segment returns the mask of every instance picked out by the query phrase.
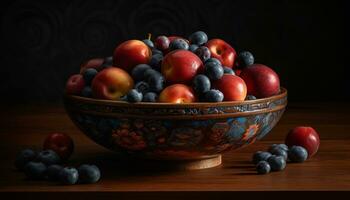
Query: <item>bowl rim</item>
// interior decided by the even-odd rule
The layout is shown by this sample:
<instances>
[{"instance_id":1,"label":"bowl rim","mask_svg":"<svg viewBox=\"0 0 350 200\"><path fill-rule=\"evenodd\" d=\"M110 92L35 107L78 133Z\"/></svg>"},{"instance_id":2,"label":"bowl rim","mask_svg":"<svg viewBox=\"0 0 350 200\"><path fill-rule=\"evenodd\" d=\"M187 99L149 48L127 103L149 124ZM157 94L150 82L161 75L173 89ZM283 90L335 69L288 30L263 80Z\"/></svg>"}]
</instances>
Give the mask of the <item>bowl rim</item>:
<instances>
[{"instance_id":1,"label":"bowl rim","mask_svg":"<svg viewBox=\"0 0 350 200\"><path fill-rule=\"evenodd\" d=\"M106 105L136 107L157 107L161 108L163 107L170 108L168 107L174 108L178 108L201 107L211 107L230 106L234 106L251 104L255 104L267 102L272 101L286 97L288 93L287 89L283 87L280 87L280 91L279 94L274 95L270 97L262 98L254 100L234 101L212 102L203 102L185 103L181 103L179 104L175 103L145 102L131 103L123 101L111 100L96 99L94 98L83 97L75 95L64 94L64 98L66 98L77 101L89 103Z\"/></svg>"}]
</instances>

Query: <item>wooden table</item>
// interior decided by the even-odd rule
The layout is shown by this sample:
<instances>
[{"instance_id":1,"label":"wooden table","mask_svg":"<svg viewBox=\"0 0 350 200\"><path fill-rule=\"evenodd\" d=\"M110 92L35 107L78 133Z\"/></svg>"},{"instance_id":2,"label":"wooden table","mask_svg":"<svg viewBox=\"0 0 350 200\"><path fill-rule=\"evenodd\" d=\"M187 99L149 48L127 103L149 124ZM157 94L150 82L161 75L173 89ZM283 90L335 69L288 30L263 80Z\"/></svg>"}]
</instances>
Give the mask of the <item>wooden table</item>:
<instances>
[{"instance_id":1,"label":"wooden table","mask_svg":"<svg viewBox=\"0 0 350 200\"><path fill-rule=\"evenodd\" d=\"M24 197L30 193L38 198L45 198L48 192L55 192L55 195L50 195L51 199L62 199L66 196L79 198L106 197L131 197L145 199L191 199L195 198L208 199L218 198L219 195L240 197L259 196L267 192L286 193L283 197L297 198L299 194L290 191L304 192L310 195L319 191L329 191L316 194L324 197L333 195L327 192L350 191L350 125L349 120L350 106L344 103L325 104L327 103L309 104L290 104L280 122L265 139L245 148L225 154L223 158L223 166L209 169L192 171L177 171L157 170L145 167L137 163L128 163L116 157L115 154L95 144L83 135L71 122L66 115L62 105L31 105L3 106L0 125L0 155L1 159L0 170L0 195L11 195L11 197ZM96 184L65 186L61 186L51 182L26 180L24 174L15 170L13 166L13 159L18 151L26 147L40 149L45 136L52 132L63 132L71 135L76 144L76 151L70 162L73 166L82 163L94 163L101 167L102 173L102 180ZM288 164L284 171L271 173L267 175L257 175L250 161L253 152L266 149L270 144L282 142L288 130L297 125L310 125L319 131L321 139L320 150L316 156L302 164Z\"/></svg>"}]
</instances>

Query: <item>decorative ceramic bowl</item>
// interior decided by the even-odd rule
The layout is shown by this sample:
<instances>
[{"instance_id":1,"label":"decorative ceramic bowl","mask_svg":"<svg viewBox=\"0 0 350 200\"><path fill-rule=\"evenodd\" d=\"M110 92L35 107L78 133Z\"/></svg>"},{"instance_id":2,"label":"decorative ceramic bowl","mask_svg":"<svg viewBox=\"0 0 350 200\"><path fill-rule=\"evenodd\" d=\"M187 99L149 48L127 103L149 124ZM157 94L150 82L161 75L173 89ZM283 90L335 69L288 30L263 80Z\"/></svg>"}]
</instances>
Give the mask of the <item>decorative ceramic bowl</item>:
<instances>
[{"instance_id":1,"label":"decorative ceramic bowl","mask_svg":"<svg viewBox=\"0 0 350 200\"><path fill-rule=\"evenodd\" d=\"M97 143L116 152L126 155L133 155L137 157L170 160L200 160L212 158L217 158L213 165L221 164L220 154L227 151L240 148L264 137L276 124L284 112L287 102L287 90L282 88L280 94L267 98L237 102L175 104L165 103L130 103L118 101L101 100L68 95L64 97L65 108L73 122L90 138Z\"/></svg>"}]
</instances>

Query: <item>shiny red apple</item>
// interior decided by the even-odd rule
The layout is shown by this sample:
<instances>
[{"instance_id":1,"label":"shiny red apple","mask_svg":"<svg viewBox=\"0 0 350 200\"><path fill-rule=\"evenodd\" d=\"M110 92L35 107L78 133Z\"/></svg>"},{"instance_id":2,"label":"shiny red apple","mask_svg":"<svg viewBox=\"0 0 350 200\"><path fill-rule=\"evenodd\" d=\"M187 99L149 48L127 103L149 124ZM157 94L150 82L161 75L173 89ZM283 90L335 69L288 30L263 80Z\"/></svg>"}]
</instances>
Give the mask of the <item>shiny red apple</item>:
<instances>
[{"instance_id":1,"label":"shiny red apple","mask_svg":"<svg viewBox=\"0 0 350 200\"><path fill-rule=\"evenodd\" d=\"M95 98L111 100L119 100L121 96L125 95L128 91L132 89L134 85L134 81L133 80L127 72L122 69L116 67L112 67L103 70L96 75L92 82L91 86L93 95Z\"/></svg>"},{"instance_id":2,"label":"shiny red apple","mask_svg":"<svg viewBox=\"0 0 350 200\"><path fill-rule=\"evenodd\" d=\"M44 149L50 149L56 152L61 158L61 159L66 160L71 156L74 150L74 143L71 137L66 134L62 133L53 133L49 135L48 135L45 140L43 146Z\"/></svg>"},{"instance_id":3,"label":"shiny red apple","mask_svg":"<svg viewBox=\"0 0 350 200\"><path fill-rule=\"evenodd\" d=\"M167 81L171 83L190 83L195 76L200 72L203 70L203 64L199 57L193 53L189 51L185 50L176 50L171 52L166 55L162 62L161 71L166 80Z\"/></svg>"},{"instance_id":4,"label":"shiny red apple","mask_svg":"<svg viewBox=\"0 0 350 200\"><path fill-rule=\"evenodd\" d=\"M101 68L102 63L103 65L104 59L102 58L95 58L88 60L81 64L80 69L80 73L82 74L85 70L89 68L93 68L97 70L98 72Z\"/></svg>"},{"instance_id":5,"label":"shiny red apple","mask_svg":"<svg viewBox=\"0 0 350 200\"><path fill-rule=\"evenodd\" d=\"M223 40L219 39L210 39L206 44L206 45L209 49L211 53L211 57L213 57L219 60L223 66L226 66L232 68L234 67L235 59L236 61L237 54L234 48Z\"/></svg>"},{"instance_id":6,"label":"shiny red apple","mask_svg":"<svg viewBox=\"0 0 350 200\"><path fill-rule=\"evenodd\" d=\"M113 58L114 66L118 67L130 72L133 68L134 67L139 64L148 64L152 56L152 52L150 48L143 42L139 40L128 40L119 45L114 51Z\"/></svg>"},{"instance_id":7,"label":"shiny red apple","mask_svg":"<svg viewBox=\"0 0 350 200\"><path fill-rule=\"evenodd\" d=\"M74 75L73 75L67 80L66 84L65 91L67 94L76 95L80 95L85 85L85 82L82 75L80 74L76 74Z\"/></svg>"},{"instance_id":8,"label":"shiny red apple","mask_svg":"<svg viewBox=\"0 0 350 200\"><path fill-rule=\"evenodd\" d=\"M289 146L289 147L296 146L300 146L304 147L307 151L308 153L308 157L311 157L317 153L320 143L320 139L318 134L314 128L310 127L298 126L300 127L296 127L289 132L285 140L285 144Z\"/></svg>"},{"instance_id":9,"label":"shiny red apple","mask_svg":"<svg viewBox=\"0 0 350 200\"><path fill-rule=\"evenodd\" d=\"M247 88L245 83L243 79L242 80L239 76L228 74L224 74L222 78L218 80L213 82L213 88L220 90L224 95L224 101L241 101L245 100L247 93Z\"/></svg>"},{"instance_id":10,"label":"shiny red apple","mask_svg":"<svg viewBox=\"0 0 350 200\"><path fill-rule=\"evenodd\" d=\"M183 84L174 84L167 87L160 93L159 97L159 101L163 103L191 103L196 101L196 96L195 98L194 92L191 87L188 86Z\"/></svg>"},{"instance_id":11,"label":"shiny red apple","mask_svg":"<svg viewBox=\"0 0 350 200\"><path fill-rule=\"evenodd\" d=\"M264 65L260 64L254 64L250 66L243 69L240 75L240 76L245 82L247 86L247 90L249 95L253 95L258 98L270 97L271 96L278 94L280 90L280 83L279 78L276 72L275 72L270 68Z\"/></svg>"}]
</instances>

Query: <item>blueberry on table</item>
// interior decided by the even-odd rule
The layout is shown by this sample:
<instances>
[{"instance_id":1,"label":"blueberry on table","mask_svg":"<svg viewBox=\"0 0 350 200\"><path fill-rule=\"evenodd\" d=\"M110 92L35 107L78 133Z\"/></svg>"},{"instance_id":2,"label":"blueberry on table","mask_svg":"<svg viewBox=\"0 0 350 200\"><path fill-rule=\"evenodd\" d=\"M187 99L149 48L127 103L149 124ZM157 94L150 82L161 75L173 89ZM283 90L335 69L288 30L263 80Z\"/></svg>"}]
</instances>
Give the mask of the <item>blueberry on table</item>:
<instances>
[{"instance_id":1,"label":"blueberry on table","mask_svg":"<svg viewBox=\"0 0 350 200\"><path fill-rule=\"evenodd\" d=\"M150 87L148 83L144 81L139 81L141 82L136 83L134 87L135 89L143 94L147 93L149 91Z\"/></svg>"},{"instance_id":2,"label":"blueberry on table","mask_svg":"<svg viewBox=\"0 0 350 200\"><path fill-rule=\"evenodd\" d=\"M178 38L176 39L175 39L170 43L169 48L172 52L174 50L181 49L188 50L189 46L187 42L184 39Z\"/></svg>"},{"instance_id":3,"label":"blueberry on table","mask_svg":"<svg viewBox=\"0 0 350 200\"><path fill-rule=\"evenodd\" d=\"M285 150L283 151L288 151L288 146L284 144L273 144L269 147L268 151L270 152L274 150L272 149L279 148Z\"/></svg>"},{"instance_id":4,"label":"blueberry on table","mask_svg":"<svg viewBox=\"0 0 350 200\"><path fill-rule=\"evenodd\" d=\"M266 161L261 161L259 162L258 162L256 166L256 170L258 174L266 174L270 172L271 171L271 167L269 163Z\"/></svg>"},{"instance_id":5,"label":"blueberry on table","mask_svg":"<svg viewBox=\"0 0 350 200\"><path fill-rule=\"evenodd\" d=\"M291 162L296 162L300 163L305 161L308 157L308 153L306 149L300 146L292 146L289 151L288 153L288 157Z\"/></svg>"},{"instance_id":6,"label":"blueberry on table","mask_svg":"<svg viewBox=\"0 0 350 200\"><path fill-rule=\"evenodd\" d=\"M101 175L100 171L98 167L94 165L90 165L84 164L78 168L79 178L79 182L84 183L94 183L98 181L100 179Z\"/></svg>"},{"instance_id":7,"label":"blueberry on table","mask_svg":"<svg viewBox=\"0 0 350 200\"><path fill-rule=\"evenodd\" d=\"M81 93L81 96L86 97L92 97L92 90L90 86L85 86Z\"/></svg>"},{"instance_id":8,"label":"blueberry on table","mask_svg":"<svg viewBox=\"0 0 350 200\"><path fill-rule=\"evenodd\" d=\"M224 74L228 74L235 75L234 71L230 68L226 66L223 66Z\"/></svg>"},{"instance_id":9,"label":"blueberry on table","mask_svg":"<svg viewBox=\"0 0 350 200\"><path fill-rule=\"evenodd\" d=\"M72 167L64 167L59 173L59 180L61 184L67 185L71 185L76 184L79 178L79 174L77 169Z\"/></svg>"},{"instance_id":10,"label":"blueberry on table","mask_svg":"<svg viewBox=\"0 0 350 200\"><path fill-rule=\"evenodd\" d=\"M154 45L153 42L149 39L145 39L143 40L142 40L148 47L152 49L153 47L154 49Z\"/></svg>"},{"instance_id":11,"label":"blueberry on table","mask_svg":"<svg viewBox=\"0 0 350 200\"><path fill-rule=\"evenodd\" d=\"M16 168L22 170L27 163L34 160L37 156L37 153L31 149L24 149L16 156L15 163Z\"/></svg>"},{"instance_id":12,"label":"blueberry on table","mask_svg":"<svg viewBox=\"0 0 350 200\"><path fill-rule=\"evenodd\" d=\"M24 172L27 177L31 179L37 180L44 179L46 175L47 168L45 164L41 162L36 162L30 161L32 162L27 163L24 168Z\"/></svg>"},{"instance_id":13,"label":"blueberry on table","mask_svg":"<svg viewBox=\"0 0 350 200\"><path fill-rule=\"evenodd\" d=\"M213 89L209 90L209 91L205 93L205 101L208 102L222 102L224 98L224 96L222 92L218 90Z\"/></svg>"},{"instance_id":14,"label":"blueberry on table","mask_svg":"<svg viewBox=\"0 0 350 200\"><path fill-rule=\"evenodd\" d=\"M150 91L154 92L158 92L157 93L163 90L165 83L165 79L163 75L159 73L155 73L150 76L149 75L148 82L150 89Z\"/></svg>"},{"instance_id":15,"label":"blueberry on table","mask_svg":"<svg viewBox=\"0 0 350 200\"><path fill-rule=\"evenodd\" d=\"M54 181L59 180L59 175L60 171L64 168L60 165L59 165L53 164L55 165L50 165L47 169L47 175L48 179Z\"/></svg>"},{"instance_id":16,"label":"blueberry on table","mask_svg":"<svg viewBox=\"0 0 350 200\"><path fill-rule=\"evenodd\" d=\"M267 161L268 162L270 166L272 171L279 171L283 170L286 166L286 160L281 156L280 156L273 155L269 157Z\"/></svg>"},{"instance_id":17,"label":"blueberry on table","mask_svg":"<svg viewBox=\"0 0 350 200\"><path fill-rule=\"evenodd\" d=\"M209 91L211 87L211 85L210 81L208 77L202 74L195 76L195 78L193 80L193 88L196 92L198 94L203 94Z\"/></svg>"},{"instance_id":18,"label":"blueberry on table","mask_svg":"<svg viewBox=\"0 0 350 200\"><path fill-rule=\"evenodd\" d=\"M278 148L274 148L269 152L273 155L280 156L284 158L286 161L288 157L288 152L281 148L276 147Z\"/></svg>"},{"instance_id":19,"label":"blueberry on table","mask_svg":"<svg viewBox=\"0 0 350 200\"><path fill-rule=\"evenodd\" d=\"M151 66L150 66L146 64L138 64L140 65L136 65L133 69L131 73L131 75L135 82L136 82L140 81L144 79L144 74L146 70L151 69Z\"/></svg>"},{"instance_id":20,"label":"blueberry on table","mask_svg":"<svg viewBox=\"0 0 350 200\"><path fill-rule=\"evenodd\" d=\"M255 96L251 95L247 95L245 100L256 100L257 98Z\"/></svg>"},{"instance_id":21,"label":"blueberry on table","mask_svg":"<svg viewBox=\"0 0 350 200\"><path fill-rule=\"evenodd\" d=\"M212 62L213 62L219 65L222 65L220 61L216 58L209 58L209 59L205 61L205 64Z\"/></svg>"},{"instance_id":22,"label":"blueberry on table","mask_svg":"<svg viewBox=\"0 0 350 200\"><path fill-rule=\"evenodd\" d=\"M83 78L85 82L86 85L91 85L91 83L93 79L98 73L99 72L95 69L93 68L90 68L86 69L83 73Z\"/></svg>"},{"instance_id":23,"label":"blueberry on table","mask_svg":"<svg viewBox=\"0 0 350 200\"><path fill-rule=\"evenodd\" d=\"M238 62L240 67L246 67L254 64L254 58L253 54L248 51L244 51L240 53L239 52L238 58Z\"/></svg>"},{"instance_id":24,"label":"blueberry on table","mask_svg":"<svg viewBox=\"0 0 350 200\"><path fill-rule=\"evenodd\" d=\"M47 150L40 151L37 157L37 159L38 161L43 163L48 166L52 165L53 164L57 164L61 162L61 158L59 156L55 151L49 149Z\"/></svg>"},{"instance_id":25,"label":"blueberry on table","mask_svg":"<svg viewBox=\"0 0 350 200\"><path fill-rule=\"evenodd\" d=\"M103 69L113 66L113 57L111 56L104 58L104 60L101 66L101 69Z\"/></svg>"},{"instance_id":26,"label":"blueberry on table","mask_svg":"<svg viewBox=\"0 0 350 200\"><path fill-rule=\"evenodd\" d=\"M205 44L208 40L208 37L206 33L202 31L198 31L193 33L189 36L189 40L191 44L201 45Z\"/></svg>"},{"instance_id":27,"label":"blueberry on table","mask_svg":"<svg viewBox=\"0 0 350 200\"><path fill-rule=\"evenodd\" d=\"M195 52L196 55L204 62L210 58L211 54L210 50L206 47L204 46L200 46L202 47L197 48Z\"/></svg>"},{"instance_id":28,"label":"blueberry on table","mask_svg":"<svg viewBox=\"0 0 350 200\"><path fill-rule=\"evenodd\" d=\"M158 70L160 70L162 61L163 59L163 55L159 54L156 54L152 56L150 60L149 65Z\"/></svg>"},{"instance_id":29,"label":"blueberry on table","mask_svg":"<svg viewBox=\"0 0 350 200\"><path fill-rule=\"evenodd\" d=\"M199 46L195 44L191 44L191 46L190 44L188 50L194 53L195 53L195 52L199 47Z\"/></svg>"},{"instance_id":30,"label":"blueberry on table","mask_svg":"<svg viewBox=\"0 0 350 200\"><path fill-rule=\"evenodd\" d=\"M267 160L272 154L268 152L258 151L254 153L253 156L252 161L255 165L256 164L261 161L267 161Z\"/></svg>"},{"instance_id":31,"label":"blueberry on table","mask_svg":"<svg viewBox=\"0 0 350 200\"><path fill-rule=\"evenodd\" d=\"M210 63L206 63L204 67L205 73L209 78L209 79L213 80L217 80L221 78L223 76L224 72L224 71L221 65L217 65L219 64L212 62L208 62Z\"/></svg>"},{"instance_id":32,"label":"blueberry on table","mask_svg":"<svg viewBox=\"0 0 350 200\"><path fill-rule=\"evenodd\" d=\"M127 101L132 103L141 102L143 97L142 93L136 90L137 89L133 89L129 91L127 95Z\"/></svg>"},{"instance_id":33,"label":"blueberry on table","mask_svg":"<svg viewBox=\"0 0 350 200\"><path fill-rule=\"evenodd\" d=\"M156 102L158 97L159 96L155 93L153 92L150 92L146 93L143 97L142 101L145 102Z\"/></svg>"},{"instance_id":34,"label":"blueberry on table","mask_svg":"<svg viewBox=\"0 0 350 200\"><path fill-rule=\"evenodd\" d=\"M152 55L157 55L155 54L163 55L162 51L161 51L157 49L152 49Z\"/></svg>"}]
</instances>

